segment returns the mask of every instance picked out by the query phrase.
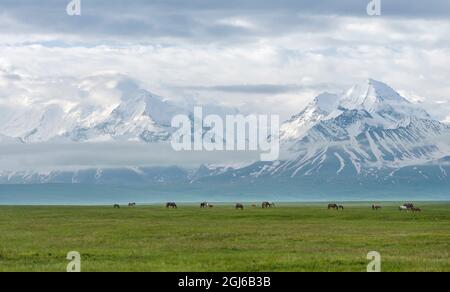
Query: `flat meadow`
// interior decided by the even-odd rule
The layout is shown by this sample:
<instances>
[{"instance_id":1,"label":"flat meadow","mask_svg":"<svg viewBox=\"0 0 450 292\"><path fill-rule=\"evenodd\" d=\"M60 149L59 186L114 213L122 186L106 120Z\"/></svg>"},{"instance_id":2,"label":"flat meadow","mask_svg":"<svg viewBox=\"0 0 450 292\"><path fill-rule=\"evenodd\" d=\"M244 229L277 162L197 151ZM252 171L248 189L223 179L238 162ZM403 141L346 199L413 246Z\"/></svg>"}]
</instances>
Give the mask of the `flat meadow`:
<instances>
[{"instance_id":1,"label":"flat meadow","mask_svg":"<svg viewBox=\"0 0 450 292\"><path fill-rule=\"evenodd\" d=\"M247 203L244 210L235 210L234 204L218 204L209 209L200 209L198 204L179 204L179 209L167 209L161 205L138 206L134 208L123 206L119 209L107 206L0 206L0 271L65 271L68 263L67 252L76 251L81 254L81 271L167 271L198 272L221 271L225 272L316 271L348 271L365 272L368 264L367 254L372 251L380 252L382 261L382 271L450 271L450 203L428 203L417 203L423 211L419 213L401 212L397 209L400 203L383 203L380 211L372 211L370 203L346 203L343 211L327 210L327 204L278 204L272 209L252 208L252 203Z\"/></svg>"}]
</instances>

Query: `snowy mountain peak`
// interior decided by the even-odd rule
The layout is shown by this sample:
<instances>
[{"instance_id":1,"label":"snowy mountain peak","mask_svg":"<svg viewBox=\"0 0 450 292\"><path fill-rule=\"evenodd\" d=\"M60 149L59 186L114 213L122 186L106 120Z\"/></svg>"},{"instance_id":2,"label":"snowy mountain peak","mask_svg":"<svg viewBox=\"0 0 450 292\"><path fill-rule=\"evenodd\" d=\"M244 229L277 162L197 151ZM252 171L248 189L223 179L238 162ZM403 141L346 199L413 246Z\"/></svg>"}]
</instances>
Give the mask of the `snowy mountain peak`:
<instances>
[{"instance_id":1,"label":"snowy mountain peak","mask_svg":"<svg viewBox=\"0 0 450 292\"><path fill-rule=\"evenodd\" d=\"M393 101L399 103L409 104L409 102L390 87L384 83L372 79L368 79L365 84L361 84L355 85L345 92L340 103L341 106L348 109L362 108L369 109L373 109L378 105L384 102L389 101Z\"/></svg>"},{"instance_id":2,"label":"snowy mountain peak","mask_svg":"<svg viewBox=\"0 0 450 292\"><path fill-rule=\"evenodd\" d=\"M321 108L328 106L327 111L321 110L319 104L321 100L325 101L330 95L326 94L314 99L301 113L282 125L282 141L287 150L300 156L297 160L291 163L295 168L295 174L300 172L307 174L318 171L330 163L340 163L336 173L341 173L345 167L350 165L358 174L368 169L390 167L394 168L409 165L419 165L439 158L448 155L449 146L447 141L450 134L450 127L437 121L432 120L426 111L416 106L387 85L374 79L369 79L366 84L353 86L341 96L335 106L332 106L334 97Z\"/></svg>"},{"instance_id":3,"label":"snowy mountain peak","mask_svg":"<svg viewBox=\"0 0 450 292\"><path fill-rule=\"evenodd\" d=\"M129 120L135 120L143 117L147 117L153 120L154 122L163 126L170 126L171 118L176 114L186 113L185 111L177 107L169 102L165 101L160 97L152 94L143 90L136 96L132 98L128 98L120 103L118 107L113 110L111 117L122 121Z\"/></svg>"},{"instance_id":4,"label":"snowy mountain peak","mask_svg":"<svg viewBox=\"0 0 450 292\"><path fill-rule=\"evenodd\" d=\"M294 141L298 139L304 135L308 130L318 122L323 119L327 116L335 109L337 105L339 100L339 96L334 94L328 93L323 93L315 98L302 112L295 116L294 116L288 121L283 124L280 130L280 134L281 140L285 142Z\"/></svg>"},{"instance_id":5,"label":"snowy mountain peak","mask_svg":"<svg viewBox=\"0 0 450 292\"><path fill-rule=\"evenodd\" d=\"M143 89L135 87L129 84L125 86L122 84L117 87L121 92L121 102L102 120L87 127L79 126L64 134L64 137L70 141L97 141L112 140L129 141L158 142L164 142L169 140L172 131L171 124L171 120L175 115L184 114L189 115L190 112L177 106L166 100Z\"/></svg>"},{"instance_id":6,"label":"snowy mountain peak","mask_svg":"<svg viewBox=\"0 0 450 292\"><path fill-rule=\"evenodd\" d=\"M386 84L382 82L372 79L368 79L368 83L370 88L374 90L378 98L382 99L383 100L396 100L409 103L409 102L393 89L393 88Z\"/></svg>"},{"instance_id":7,"label":"snowy mountain peak","mask_svg":"<svg viewBox=\"0 0 450 292\"><path fill-rule=\"evenodd\" d=\"M155 142L156 141L167 141L172 130L170 126L173 116L180 114L189 115L190 111L181 108L164 99L145 90L132 80L122 76L102 76L88 77L78 85L83 91L83 97L79 101L69 100L60 100L56 102L47 104L37 101L27 106L7 108L8 115L0 118L0 136L5 137L12 137L8 141L15 138L26 143L33 143L61 141L66 142L106 141L110 140ZM108 97L98 98L99 95ZM0 142L7 140L3 137Z\"/></svg>"},{"instance_id":8,"label":"snowy mountain peak","mask_svg":"<svg viewBox=\"0 0 450 292\"><path fill-rule=\"evenodd\" d=\"M314 106L315 106L319 109L325 112L330 113L335 109L338 104L339 100L339 96L331 93L325 92L316 97L313 102Z\"/></svg>"},{"instance_id":9,"label":"snowy mountain peak","mask_svg":"<svg viewBox=\"0 0 450 292\"><path fill-rule=\"evenodd\" d=\"M431 118L430 117L427 112L413 104L403 97L391 87L384 83L373 79L368 79L366 83L361 85L356 85L345 92L340 101L339 106L343 108L351 110L358 109L363 109L369 112L369 113L379 115L383 119L391 123L394 122L394 123L413 116L425 119Z\"/></svg>"},{"instance_id":10,"label":"snowy mountain peak","mask_svg":"<svg viewBox=\"0 0 450 292\"><path fill-rule=\"evenodd\" d=\"M140 87L132 81L128 80L123 80L117 85L117 89L121 92L121 102L117 108L112 112L111 116L116 119L123 120L135 120L145 118L151 119L156 124L165 127L170 127L173 116L180 114L184 114L188 115L189 111L183 109L166 100L159 96L145 90Z\"/></svg>"},{"instance_id":11,"label":"snowy mountain peak","mask_svg":"<svg viewBox=\"0 0 450 292\"><path fill-rule=\"evenodd\" d=\"M26 143L57 142L89 142L126 141L152 143L169 141L171 136L175 129L171 127L173 117L179 115L192 116L193 106L187 105L180 106L146 90L133 80L121 75L102 74L84 78L77 86L81 91L81 96L64 99L55 98L52 102L44 103L38 100L33 101L26 105L5 107L0 103L0 113L7 113L0 116L0 144L9 141L22 141ZM224 115L238 112L237 110L215 105L204 105L205 112L209 114L217 114Z\"/></svg>"}]
</instances>

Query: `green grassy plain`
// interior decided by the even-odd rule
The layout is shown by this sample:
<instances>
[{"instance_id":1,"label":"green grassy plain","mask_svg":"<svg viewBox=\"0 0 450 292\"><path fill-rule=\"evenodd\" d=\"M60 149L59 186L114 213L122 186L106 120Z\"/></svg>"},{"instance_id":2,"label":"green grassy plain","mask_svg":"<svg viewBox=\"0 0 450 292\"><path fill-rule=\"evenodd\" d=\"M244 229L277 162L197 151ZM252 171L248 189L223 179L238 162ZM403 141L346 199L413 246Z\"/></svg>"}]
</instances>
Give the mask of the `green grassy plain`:
<instances>
[{"instance_id":1,"label":"green grassy plain","mask_svg":"<svg viewBox=\"0 0 450 292\"><path fill-rule=\"evenodd\" d=\"M233 205L219 205L212 209L202 210L196 205L181 205L178 210L168 210L161 206L123 207L118 210L109 207L0 207L0 271L65 271L68 262L65 258L69 251L79 251L82 258L82 271L311 271L365 271L368 263L366 256L369 251L378 251L382 255L382 271L450 271L450 204L419 203L423 213L400 213L397 208L398 204L384 204L384 209L377 212L372 211L369 204L349 204L344 211L327 211L326 205L304 204L291 204L280 205L273 209L248 208L243 211L234 210Z\"/></svg>"}]
</instances>

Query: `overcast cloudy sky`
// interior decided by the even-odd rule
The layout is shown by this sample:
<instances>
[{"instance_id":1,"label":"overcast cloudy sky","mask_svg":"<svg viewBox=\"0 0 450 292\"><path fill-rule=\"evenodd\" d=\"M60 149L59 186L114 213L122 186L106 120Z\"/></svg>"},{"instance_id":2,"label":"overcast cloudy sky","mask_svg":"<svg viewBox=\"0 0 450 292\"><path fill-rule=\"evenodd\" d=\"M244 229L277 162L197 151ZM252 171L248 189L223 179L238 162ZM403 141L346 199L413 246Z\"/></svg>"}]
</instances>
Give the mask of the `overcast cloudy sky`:
<instances>
[{"instance_id":1,"label":"overcast cloudy sky","mask_svg":"<svg viewBox=\"0 0 450 292\"><path fill-rule=\"evenodd\" d=\"M300 111L305 104L321 91L338 91L370 77L386 82L412 100L419 102L437 119L450 121L450 0L382 0L382 15L378 17L367 16L366 9L369 0L330 0L326 1L280 0L132 0L82 0L82 15L70 17L65 13L69 0L0 0L0 104L79 99L78 85L91 76L122 74L134 79L147 89L171 99L194 100L201 102L214 102L239 107L244 111L254 110L275 112L287 117ZM95 96L98 102L107 102L115 97L99 90Z\"/></svg>"}]
</instances>

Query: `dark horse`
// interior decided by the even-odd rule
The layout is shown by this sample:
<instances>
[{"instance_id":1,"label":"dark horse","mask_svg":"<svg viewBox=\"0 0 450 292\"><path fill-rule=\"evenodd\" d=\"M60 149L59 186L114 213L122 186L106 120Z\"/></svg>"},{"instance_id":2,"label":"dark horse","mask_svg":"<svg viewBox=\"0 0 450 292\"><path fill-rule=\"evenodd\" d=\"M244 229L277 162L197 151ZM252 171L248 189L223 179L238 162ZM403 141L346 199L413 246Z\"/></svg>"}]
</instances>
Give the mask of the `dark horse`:
<instances>
[{"instance_id":1,"label":"dark horse","mask_svg":"<svg viewBox=\"0 0 450 292\"><path fill-rule=\"evenodd\" d=\"M338 207L338 211L339 209L344 210L344 206L340 205Z\"/></svg>"},{"instance_id":2,"label":"dark horse","mask_svg":"<svg viewBox=\"0 0 450 292\"><path fill-rule=\"evenodd\" d=\"M372 209L375 211L377 211L381 209L382 209L382 207L378 205L372 205Z\"/></svg>"},{"instance_id":3,"label":"dark horse","mask_svg":"<svg viewBox=\"0 0 450 292\"><path fill-rule=\"evenodd\" d=\"M407 203L403 205L405 207L409 210L411 210L415 208L414 204L410 203Z\"/></svg>"},{"instance_id":4,"label":"dark horse","mask_svg":"<svg viewBox=\"0 0 450 292\"><path fill-rule=\"evenodd\" d=\"M332 209L337 210L339 210L339 206L336 204L329 204L328 206L328 210Z\"/></svg>"},{"instance_id":5,"label":"dark horse","mask_svg":"<svg viewBox=\"0 0 450 292\"><path fill-rule=\"evenodd\" d=\"M116 204L113 206L115 209L120 209L120 205Z\"/></svg>"},{"instance_id":6,"label":"dark horse","mask_svg":"<svg viewBox=\"0 0 450 292\"><path fill-rule=\"evenodd\" d=\"M262 203L262 207L263 209L267 208L271 208L275 206L275 204L268 202L264 202Z\"/></svg>"},{"instance_id":7,"label":"dark horse","mask_svg":"<svg viewBox=\"0 0 450 292\"><path fill-rule=\"evenodd\" d=\"M167 208L177 209L177 207L176 203L172 202L168 202L166 205L166 209Z\"/></svg>"},{"instance_id":8,"label":"dark horse","mask_svg":"<svg viewBox=\"0 0 450 292\"><path fill-rule=\"evenodd\" d=\"M235 206L236 210L244 210L244 206L241 204L240 203L236 204L236 208Z\"/></svg>"},{"instance_id":9,"label":"dark horse","mask_svg":"<svg viewBox=\"0 0 450 292\"><path fill-rule=\"evenodd\" d=\"M209 203L205 202L203 202L202 204L201 202L200 208L202 208L202 209L210 207Z\"/></svg>"}]
</instances>

